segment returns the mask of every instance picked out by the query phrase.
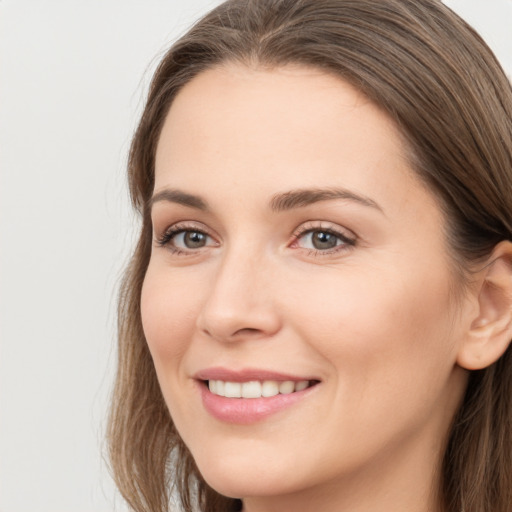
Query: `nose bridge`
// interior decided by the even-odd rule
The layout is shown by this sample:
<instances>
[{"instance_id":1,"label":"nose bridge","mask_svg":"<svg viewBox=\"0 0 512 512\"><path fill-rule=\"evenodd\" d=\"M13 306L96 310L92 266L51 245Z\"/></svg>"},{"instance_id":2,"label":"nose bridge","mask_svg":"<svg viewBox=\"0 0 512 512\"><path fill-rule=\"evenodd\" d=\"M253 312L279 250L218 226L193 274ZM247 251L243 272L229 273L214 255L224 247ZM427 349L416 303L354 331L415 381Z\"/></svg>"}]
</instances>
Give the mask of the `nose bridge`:
<instances>
[{"instance_id":1,"label":"nose bridge","mask_svg":"<svg viewBox=\"0 0 512 512\"><path fill-rule=\"evenodd\" d=\"M268 278L271 273L270 263L263 253L249 244L240 243L229 249L222 255L217 268L217 272L209 286L209 290L198 319L198 328L212 337L222 341L230 341L249 336L268 336L274 334L279 327L278 313L273 306L272 291Z\"/></svg>"}]
</instances>

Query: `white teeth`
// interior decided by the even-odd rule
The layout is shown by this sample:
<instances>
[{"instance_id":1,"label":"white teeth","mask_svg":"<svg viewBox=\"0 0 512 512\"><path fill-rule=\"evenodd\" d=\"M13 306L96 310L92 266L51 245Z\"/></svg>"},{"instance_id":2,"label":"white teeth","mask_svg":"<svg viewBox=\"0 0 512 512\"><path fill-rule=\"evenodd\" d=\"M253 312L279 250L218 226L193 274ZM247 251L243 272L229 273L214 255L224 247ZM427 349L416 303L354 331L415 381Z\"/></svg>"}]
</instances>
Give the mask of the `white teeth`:
<instances>
[{"instance_id":1,"label":"white teeth","mask_svg":"<svg viewBox=\"0 0 512 512\"><path fill-rule=\"evenodd\" d=\"M208 383L209 390L214 394L230 398L252 398L271 397L280 394L289 394L297 391L301 391L309 387L309 380L299 381L250 381L242 383L238 382L233 382L218 380L210 380Z\"/></svg>"},{"instance_id":2,"label":"white teeth","mask_svg":"<svg viewBox=\"0 0 512 512\"><path fill-rule=\"evenodd\" d=\"M306 389L309 385L309 381L305 380L304 381L300 381L295 384L295 391L300 391Z\"/></svg>"},{"instance_id":3,"label":"white teeth","mask_svg":"<svg viewBox=\"0 0 512 512\"><path fill-rule=\"evenodd\" d=\"M265 397L270 397L279 394L279 386L278 382L274 381L264 381L262 385L262 396Z\"/></svg>"},{"instance_id":4,"label":"white teeth","mask_svg":"<svg viewBox=\"0 0 512 512\"><path fill-rule=\"evenodd\" d=\"M224 392L224 396L226 397L235 398L240 398L241 396L241 383L235 382L225 382Z\"/></svg>"},{"instance_id":5,"label":"white teeth","mask_svg":"<svg viewBox=\"0 0 512 512\"><path fill-rule=\"evenodd\" d=\"M279 384L279 393L284 394L288 394L292 393L295 389L295 383L292 381L284 381Z\"/></svg>"},{"instance_id":6,"label":"white teeth","mask_svg":"<svg viewBox=\"0 0 512 512\"><path fill-rule=\"evenodd\" d=\"M257 398L261 397L262 391L262 384L258 381L251 381L242 384L242 398Z\"/></svg>"}]
</instances>

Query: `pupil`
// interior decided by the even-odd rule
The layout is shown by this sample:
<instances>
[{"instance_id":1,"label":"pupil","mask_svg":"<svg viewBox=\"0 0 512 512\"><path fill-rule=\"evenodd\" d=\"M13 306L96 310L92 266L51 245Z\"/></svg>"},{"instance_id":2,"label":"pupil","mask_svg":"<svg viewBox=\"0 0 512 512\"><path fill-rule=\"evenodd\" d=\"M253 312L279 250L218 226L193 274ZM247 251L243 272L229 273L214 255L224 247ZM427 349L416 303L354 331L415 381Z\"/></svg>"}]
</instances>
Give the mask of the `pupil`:
<instances>
[{"instance_id":1,"label":"pupil","mask_svg":"<svg viewBox=\"0 0 512 512\"><path fill-rule=\"evenodd\" d=\"M313 244L316 249L329 249L335 247L337 243L337 237L327 232L314 232L312 240Z\"/></svg>"},{"instance_id":2,"label":"pupil","mask_svg":"<svg viewBox=\"0 0 512 512\"><path fill-rule=\"evenodd\" d=\"M206 237L204 233L196 232L186 232L184 239L185 245L189 248L199 248L205 246Z\"/></svg>"}]
</instances>

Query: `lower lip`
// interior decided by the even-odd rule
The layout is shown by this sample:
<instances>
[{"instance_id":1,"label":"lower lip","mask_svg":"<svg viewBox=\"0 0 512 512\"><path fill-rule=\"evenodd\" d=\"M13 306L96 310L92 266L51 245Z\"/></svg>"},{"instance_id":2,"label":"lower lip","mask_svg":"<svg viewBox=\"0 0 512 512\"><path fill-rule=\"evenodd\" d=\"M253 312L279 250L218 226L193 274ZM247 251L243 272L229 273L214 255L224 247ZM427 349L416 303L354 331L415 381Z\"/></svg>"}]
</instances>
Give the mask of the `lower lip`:
<instances>
[{"instance_id":1,"label":"lower lip","mask_svg":"<svg viewBox=\"0 0 512 512\"><path fill-rule=\"evenodd\" d=\"M294 405L309 395L318 385L317 384L306 389L288 394L279 394L272 397L252 398L227 398L211 393L204 382L199 382L202 401L205 408L212 416L219 420L227 423L240 424L251 424L262 420L273 414L280 412Z\"/></svg>"}]
</instances>

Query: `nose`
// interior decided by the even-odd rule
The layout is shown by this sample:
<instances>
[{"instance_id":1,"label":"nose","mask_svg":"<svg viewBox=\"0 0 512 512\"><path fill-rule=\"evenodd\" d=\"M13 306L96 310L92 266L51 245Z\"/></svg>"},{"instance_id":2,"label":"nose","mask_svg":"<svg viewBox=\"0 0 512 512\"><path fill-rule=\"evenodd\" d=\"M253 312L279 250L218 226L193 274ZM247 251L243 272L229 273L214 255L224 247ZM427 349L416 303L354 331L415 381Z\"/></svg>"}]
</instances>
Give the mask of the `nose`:
<instances>
[{"instance_id":1,"label":"nose","mask_svg":"<svg viewBox=\"0 0 512 512\"><path fill-rule=\"evenodd\" d=\"M256 339L270 337L276 334L281 326L281 320L274 300L276 283L271 267L263 261L263 257L251 256L246 249L243 255L237 254L226 255L212 280L204 303L197 319L197 328L211 338L223 342L230 342L248 339Z\"/></svg>"}]
</instances>

